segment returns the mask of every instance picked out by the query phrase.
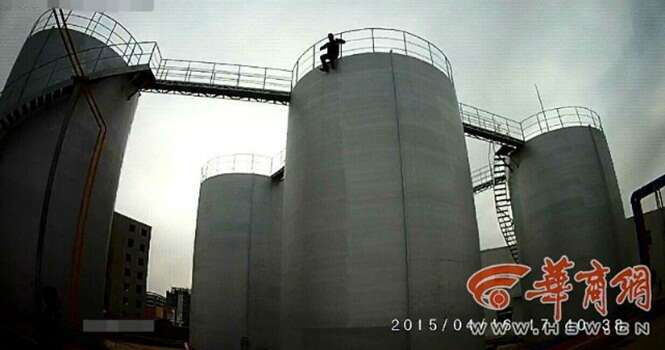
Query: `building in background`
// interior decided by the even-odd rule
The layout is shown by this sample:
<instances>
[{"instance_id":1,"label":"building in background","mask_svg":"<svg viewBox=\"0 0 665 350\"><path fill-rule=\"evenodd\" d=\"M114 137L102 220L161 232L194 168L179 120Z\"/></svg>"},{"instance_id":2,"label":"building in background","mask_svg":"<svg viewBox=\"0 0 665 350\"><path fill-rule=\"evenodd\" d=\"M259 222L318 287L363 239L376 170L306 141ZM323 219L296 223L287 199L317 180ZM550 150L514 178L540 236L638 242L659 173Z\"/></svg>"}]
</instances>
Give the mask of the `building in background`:
<instances>
[{"instance_id":1,"label":"building in background","mask_svg":"<svg viewBox=\"0 0 665 350\"><path fill-rule=\"evenodd\" d=\"M159 319L169 320L173 318L174 309L166 304L166 297L160 294L153 292L147 291L145 297L145 304L143 317L146 319L158 320Z\"/></svg>"},{"instance_id":2,"label":"building in background","mask_svg":"<svg viewBox=\"0 0 665 350\"><path fill-rule=\"evenodd\" d=\"M171 290L166 293L167 306L171 307L174 311L171 320L174 325L181 327L189 327L191 295L190 289L186 288L172 287Z\"/></svg>"},{"instance_id":3,"label":"building in background","mask_svg":"<svg viewBox=\"0 0 665 350\"><path fill-rule=\"evenodd\" d=\"M107 267L105 304L108 317L133 318L142 318L144 314L144 308L146 304L146 287L149 245L151 236L151 226L116 212L113 217Z\"/></svg>"}]
</instances>

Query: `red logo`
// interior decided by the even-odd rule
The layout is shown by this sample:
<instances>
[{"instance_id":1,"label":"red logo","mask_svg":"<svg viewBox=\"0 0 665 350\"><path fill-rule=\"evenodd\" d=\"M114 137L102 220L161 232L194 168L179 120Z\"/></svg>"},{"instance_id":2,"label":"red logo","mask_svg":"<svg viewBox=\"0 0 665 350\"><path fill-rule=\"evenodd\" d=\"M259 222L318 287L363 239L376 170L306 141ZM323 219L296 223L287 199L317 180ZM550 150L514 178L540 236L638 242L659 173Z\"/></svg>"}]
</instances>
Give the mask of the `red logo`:
<instances>
[{"instance_id":1,"label":"red logo","mask_svg":"<svg viewBox=\"0 0 665 350\"><path fill-rule=\"evenodd\" d=\"M508 291L518 283L520 279L530 272L531 268L526 265L509 263L492 265L479 270L468 278L466 287L476 303L487 309L498 311L505 309L510 303L510 295ZM532 290L528 290L523 294L526 300L539 299L541 304L554 304L554 319L559 322L562 317L562 304L570 299L568 294L574 289L568 273L576 264L563 254L555 263L549 256L543 259L544 263L541 267L543 274L541 279L534 282ZM619 288L620 292L616 299L616 304L622 304L626 301L645 311L650 311L652 302L651 289L651 276L649 268L644 265L636 265L622 270L613 277L609 283L612 288ZM591 263L592 270L578 271L574 276L574 281L586 284L582 308L587 309L591 303L599 314L607 316L607 276L611 269L605 266L598 260L592 258Z\"/></svg>"},{"instance_id":2,"label":"red logo","mask_svg":"<svg viewBox=\"0 0 665 350\"><path fill-rule=\"evenodd\" d=\"M467 281L467 289L477 303L485 308L498 311L506 308L510 302L510 295L507 290L511 289L520 279L530 272L531 268L525 265L515 264L497 264L483 268L472 275Z\"/></svg>"}]
</instances>

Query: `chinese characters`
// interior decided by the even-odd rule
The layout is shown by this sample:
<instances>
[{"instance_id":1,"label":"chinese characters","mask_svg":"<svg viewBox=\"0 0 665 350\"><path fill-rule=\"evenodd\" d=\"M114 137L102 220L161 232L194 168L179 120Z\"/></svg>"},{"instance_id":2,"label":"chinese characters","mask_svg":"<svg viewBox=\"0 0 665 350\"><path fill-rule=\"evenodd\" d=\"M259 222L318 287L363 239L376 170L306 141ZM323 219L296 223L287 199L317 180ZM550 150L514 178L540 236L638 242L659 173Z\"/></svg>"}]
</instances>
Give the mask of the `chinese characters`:
<instances>
[{"instance_id":1,"label":"chinese characters","mask_svg":"<svg viewBox=\"0 0 665 350\"><path fill-rule=\"evenodd\" d=\"M531 267L520 264L496 264L484 268L471 275L467 281L467 290L473 297L474 301L483 307L492 310L502 310L509 306L510 300L509 290L531 271ZM527 301L537 299L543 304L553 304L553 317L555 321L560 321L563 313L562 306L569 298L569 294L574 288L568 271L575 267L575 263L564 254L556 261L548 257L543 258L544 264L540 267L543 273L542 278L534 282L531 289L526 291L524 296ZM609 287L619 289L619 293L616 299L616 304L631 303L645 311L649 311L651 307L651 273L646 265L637 265L620 270L609 282ZM573 281L585 285L582 308L587 309L592 305L600 315L606 316L608 312L607 295L608 282L607 277L611 269L595 259L590 259L590 270L581 270L574 274Z\"/></svg>"}]
</instances>

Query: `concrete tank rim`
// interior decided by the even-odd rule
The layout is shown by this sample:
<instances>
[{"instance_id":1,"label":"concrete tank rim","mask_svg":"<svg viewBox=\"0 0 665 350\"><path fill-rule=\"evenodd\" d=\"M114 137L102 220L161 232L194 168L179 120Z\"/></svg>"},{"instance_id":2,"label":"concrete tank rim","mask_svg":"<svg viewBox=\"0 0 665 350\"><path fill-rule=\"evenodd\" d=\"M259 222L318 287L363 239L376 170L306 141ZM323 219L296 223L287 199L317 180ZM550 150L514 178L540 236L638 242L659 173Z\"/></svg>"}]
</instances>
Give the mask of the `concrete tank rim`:
<instances>
[{"instance_id":1,"label":"concrete tank rim","mask_svg":"<svg viewBox=\"0 0 665 350\"><path fill-rule=\"evenodd\" d=\"M542 110L527 117L518 122L522 130L522 137L525 142L547 133L561 129L578 126L586 126L603 131L602 121L598 113L588 107L576 105L569 105L565 106L560 106ZM546 127L543 132L543 125ZM551 129L550 124L554 124Z\"/></svg>"},{"instance_id":2,"label":"concrete tank rim","mask_svg":"<svg viewBox=\"0 0 665 350\"><path fill-rule=\"evenodd\" d=\"M270 179L270 176L261 174L242 172L237 172L235 173L224 173L215 175L207 178L201 182L201 186L202 185L212 179L214 179L225 176L253 176L260 177L268 179Z\"/></svg>"},{"instance_id":3,"label":"concrete tank rim","mask_svg":"<svg viewBox=\"0 0 665 350\"><path fill-rule=\"evenodd\" d=\"M391 55L393 54L405 59L414 61L419 64L424 64L431 67L447 81L452 85L454 90L454 82L443 72L439 69L424 61L412 56L408 56L400 53L378 52L365 52L356 54L339 58L338 62L343 62L347 59L351 58L353 60L362 57L376 55L378 56ZM322 72L317 69L314 70L311 70L306 73L296 81L291 90L292 94L301 81L307 80L309 76L315 74L335 74Z\"/></svg>"},{"instance_id":4,"label":"concrete tank rim","mask_svg":"<svg viewBox=\"0 0 665 350\"><path fill-rule=\"evenodd\" d=\"M418 35L405 30L386 27L362 27L334 33L335 37L339 37L343 39L343 35L346 34L363 31L371 31L372 46L358 49L354 50L361 50L360 52L351 54L344 56L343 46L340 52L340 59L344 57L354 56L367 53L389 53L384 51L375 51L374 42L374 30L383 31L398 32L403 34L405 46L399 48L396 44L390 51L404 56L412 57L420 61L430 64L440 71L454 84L453 72L452 65L449 58L440 48L430 41ZM427 47L430 52L430 61L422 58L422 55L412 53L410 56L406 48L407 44L406 35L408 35L427 44ZM316 51L320 44L327 40L326 36L308 47L299 55L291 69L292 74L297 71L300 61L312 51ZM431 53L432 48L440 53L444 65L443 69L434 64L435 60ZM301 77L297 76L293 76L292 86L295 86L299 80L307 74L308 72ZM314 52L312 59L315 67L318 58ZM410 42L408 42L418 47L420 45ZM361 51L364 49L369 50L371 47L372 51Z\"/></svg>"},{"instance_id":5,"label":"concrete tank rim","mask_svg":"<svg viewBox=\"0 0 665 350\"><path fill-rule=\"evenodd\" d=\"M524 144L528 144L541 138L545 136L550 136L551 138L553 134L562 133L569 130L574 129L589 129L593 131L598 132L603 138L607 138L605 136L604 130L595 127L591 125L570 125L572 126L567 126L551 130L544 132L526 140Z\"/></svg>"}]
</instances>

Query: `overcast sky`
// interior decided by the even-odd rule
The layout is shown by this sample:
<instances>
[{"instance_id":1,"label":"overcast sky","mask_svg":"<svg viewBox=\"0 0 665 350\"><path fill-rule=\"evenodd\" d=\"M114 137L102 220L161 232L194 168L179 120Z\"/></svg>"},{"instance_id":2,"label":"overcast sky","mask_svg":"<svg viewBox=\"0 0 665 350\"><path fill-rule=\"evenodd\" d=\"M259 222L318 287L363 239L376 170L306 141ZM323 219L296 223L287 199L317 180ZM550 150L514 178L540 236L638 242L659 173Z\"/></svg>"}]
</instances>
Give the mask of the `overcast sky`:
<instances>
[{"instance_id":1,"label":"overcast sky","mask_svg":"<svg viewBox=\"0 0 665 350\"><path fill-rule=\"evenodd\" d=\"M627 216L630 212L627 199L635 189L665 172L665 1L578 1L572 2L440 1L169 1L155 0L155 11L108 13L127 27L139 41L157 41L164 57L291 68L302 51L327 33L363 27L388 27L406 30L428 39L444 51L451 61L459 100L519 120L540 109L533 85L537 82L546 108L567 105L589 106L600 114L612 154ZM190 286L193 244L201 165L214 155L243 152L274 154L285 147L288 109L284 106L167 95L142 94L123 163L116 210L153 226L147 289L163 293L171 286ZM0 0L0 81L2 85L34 20L45 8L46 0ZM476 197L482 249L504 244L497 225L490 191ZM488 163L487 144L467 139L472 169Z\"/></svg>"}]
</instances>

